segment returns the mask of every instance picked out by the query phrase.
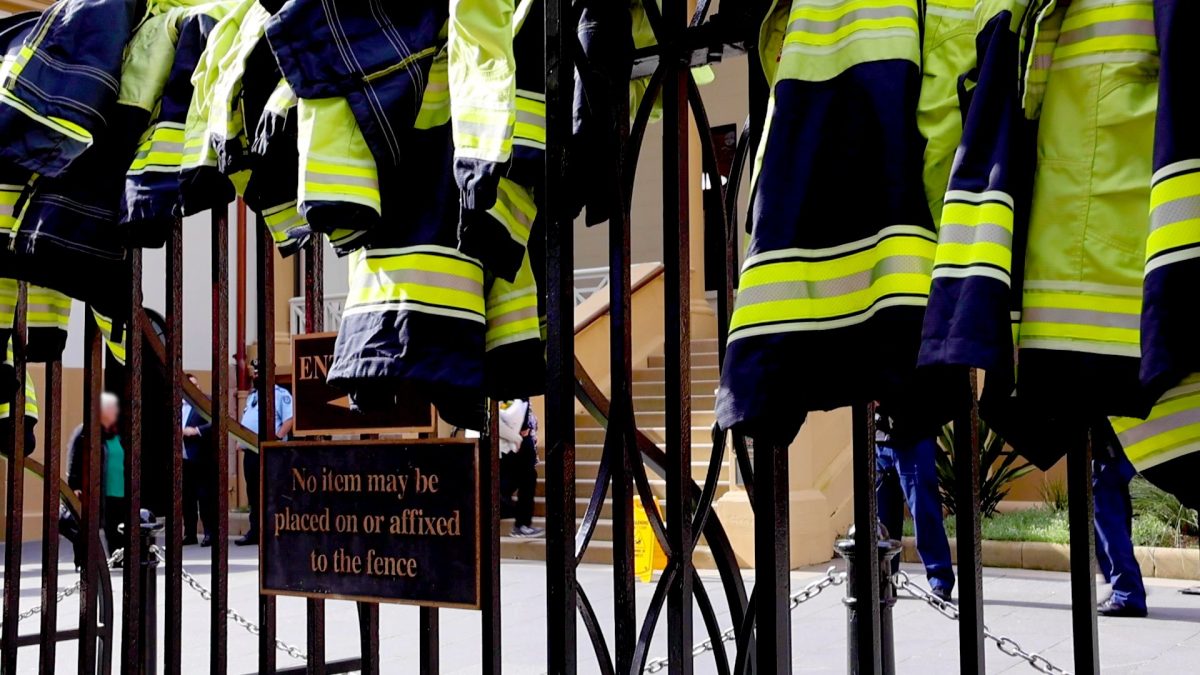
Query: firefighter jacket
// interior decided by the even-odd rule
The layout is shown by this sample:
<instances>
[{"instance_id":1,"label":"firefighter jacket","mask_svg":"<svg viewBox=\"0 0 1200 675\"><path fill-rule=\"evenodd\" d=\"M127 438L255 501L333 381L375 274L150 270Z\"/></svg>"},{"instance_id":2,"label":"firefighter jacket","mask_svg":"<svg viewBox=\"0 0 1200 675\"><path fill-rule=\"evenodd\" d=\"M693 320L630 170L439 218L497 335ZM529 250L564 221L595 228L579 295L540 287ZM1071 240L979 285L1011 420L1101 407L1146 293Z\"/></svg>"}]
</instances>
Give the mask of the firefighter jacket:
<instances>
[{"instance_id":1,"label":"firefighter jacket","mask_svg":"<svg viewBox=\"0 0 1200 675\"><path fill-rule=\"evenodd\" d=\"M944 193L930 295L923 326L919 364L926 368L977 367L988 372L981 404L993 425L1015 434L1003 421L1017 414L1010 406L1015 374L1015 323L1020 317L1020 291L1035 158L1036 125L1023 114L1018 66L1021 58L1019 34L1027 5L1021 0L986 0L976 5L974 61L958 89L962 102L963 130ZM944 166L930 160L927 148L927 191L930 173Z\"/></svg>"},{"instance_id":2,"label":"firefighter jacket","mask_svg":"<svg viewBox=\"0 0 1200 675\"><path fill-rule=\"evenodd\" d=\"M179 173L182 165L185 123L193 92L191 77L199 62L208 37L219 16L212 13L196 13L187 15L179 29L179 36L154 120L140 140L136 154L126 176L121 221L132 234L131 241L140 242L147 246L157 246L164 242L179 202ZM214 9L228 6L215 4Z\"/></svg>"},{"instance_id":3,"label":"firefighter jacket","mask_svg":"<svg viewBox=\"0 0 1200 675\"><path fill-rule=\"evenodd\" d=\"M28 334L25 352L26 360L30 362L47 362L59 360L65 347L71 306L70 298L57 291L36 286L27 286L26 297L26 315ZM12 279L0 278L0 344L8 341L14 324L19 282Z\"/></svg>"},{"instance_id":4,"label":"firefighter jacket","mask_svg":"<svg viewBox=\"0 0 1200 675\"><path fill-rule=\"evenodd\" d=\"M1200 335L1200 318L1195 310L1196 279L1200 278L1200 133L1195 122L1200 114L1200 93L1194 85L1195 74L1200 71L1200 45L1195 38L1195 29L1200 26L1200 4L1183 0L1155 0L1154 19L1160 62L1150 200L1150 230L1146 243L1141 330L1141 381L1150 397L1157 399L1192 373L1200 371L1200 357L1196 349Z\"/></svg>"},{"instance_id":5,"label":"firefighter jacket","mask_svg":"<svg viewBox=\"0 0 1200 675\"><path fill-rule=\"evenodd\" d=\"M1158 86L1159 54L1154 33L1154 8L1152 0L1129 2L1043 3L1028 38L1031 55L1026 74L1025 113L1038 117L1038 157L1026 250L1019 346L1018 395L1036 405L1044 403L1077 408L1081 415L1145 415L1152 403L1139 385L1142 279L1145 260Z\"/></svg>"},{"instance_id":6,"label":"firefighter jacket","mask_svg":"<svg viewBox=\"0 0 1200 675\"><path fill-rule=\"evenodd\" d=\"M731 323L717 406L718 421L723 428L737 428L764 442L787 444L794 438L807 412L875 400L914 396L911 385L937 239L922 183L925 144L916 124L921 85L921 29L916 1L898 0L863 6L850 0L821 4L776 2L764 22L759 46L772 88L766 128L758 151L752 189L752 231ZM822 356L802 360L800 354Z\"/></svg>"},{"instance_id":7,"label":"firefighter jacket","mask_svg":"<svg viewBox=\"0 0 1200 675\"><path fill-rule=\"evenodd\" d=\"M299 210L297 201L299 160L296 111L297 98L285 80L279 80L265 103L257 125L252 151L256 155L255 170L247 187L246 201L258 214L268 228L281 255L287 257L301 249L311 238L311 228Z\"/></svg>"},{"instance_id":8,"label":"firefighter jacket","mask_svg":"<svg viewBox=\"0 0 1200 675\"><path fill-rule=\"evenodd\" d=\"M182 215L189 215L207 210L226 207L245 187L248 176L228 157L232 150L226 146L231 134L230 125L240 130L241 114L235 90L252 47L261 36L263 28L270 15L257 0L238 0L210 31L205 47L191 79L193 91L189 104L184 130L182 169L179 176Z\"/></svg>"},{"instance_id":9,"label":"firefighter jacket","mask_svg":"<svg viewBox=\"0 0 1200 675\"><path fill-rule=\"evenodd\" d=\"M118 93L119 79L125 44L141 14L137 0L64 0L54 4L39 17L37 24L25 38L16 58L5 64L0 82L0 157L32 172L50 176L59 176L94 143L96 134L110 124L109 114Z\"/></svg>"},{"instance_id":10,"label":"firefighter jacket","mask_svg":"<svg viewBox=\"0 0 1200 675\"><path fill-rule=\"evenodd\" d=\"M532 223L510 209L498 187L502 176L521 181L540 168L545 139L543 0L522 0L514 6L513 0L454 0L451 4L448 43L448 74L455 154L454 174L460 191L461 214L458 246L463 252L482 261L491 273L513 282L523 262ZM497 219L488 214L493 208L508 212L509 218Z\"/></svg>"},{"instance_id":11,"label":"firefighter jacket","mask_svg":"<svg viewBox=\"0 0 1200 675\"><path fill-rule=\"evenodd\" d=\"M404 132L411 128L419 111L430 65L440 46L442 31L448 15L448 3L429 0L383 3L332 3L321 0L288 0L270 20L265 31L284 77L300 99L345 98L377 162L396 167L412 156L401 143Z\"/></svg>"},{"instance_id":12,"label":"firefighter jacket","mask_svg":"<svg viewBox=\"0 0 1200 675\"><path fill-rule=\"evenodd\" d=\"M444 70L436 65L415 127L406 136L406 147L425 162L382 170L385 181L396 180L393 190L383 189L383 214L392 225L375 233L369 245L350 254L350 286L328 382L349 391L356 408L392 406L401 387L426 393L438 407L443 418L458 426L479 428L484 395L536 395L545 379L535 277L527 254L513 282L505 281L486 271L482 262L459 251L457 243L459 216L449 104ZM533 223L537 210L530 191L504 177L497 184L497 201L489 217ZM407 200L404 195L422 195L422 199Z\"/></svg>"}]
</instances>

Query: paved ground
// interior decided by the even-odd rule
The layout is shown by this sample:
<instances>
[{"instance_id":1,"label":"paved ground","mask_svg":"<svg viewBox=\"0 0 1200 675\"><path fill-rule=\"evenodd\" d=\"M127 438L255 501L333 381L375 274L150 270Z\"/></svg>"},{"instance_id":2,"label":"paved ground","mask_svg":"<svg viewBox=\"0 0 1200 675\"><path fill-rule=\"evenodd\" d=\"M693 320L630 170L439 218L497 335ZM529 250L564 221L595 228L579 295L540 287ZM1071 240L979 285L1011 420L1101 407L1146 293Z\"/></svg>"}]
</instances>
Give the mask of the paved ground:
<instances>
[{"instance_id":1,"label":"paved ground","mask_svg":"<svg viewBox=\"0 0 1200 675\"><path fill-rule=\"evenodd\" d=\"M1185 582L1150 580L1151 617L1141 620L1100 619L1101 654L1105 673L1195 673L1200 662L1200 597L1178 594ZM994 569L984 570L988 625L997 632L1011 637L1030 651L1040 651L1058 666L1071 669L1068 580L1066 574ZM534 562L505 561L502 568L504 616L503 653L506 674L535 674L545 672L544 565ZM901 599L895 610L898 673L957 673L957 626L917 600ZM794 672L846 672L845 611L840 601L845 587L834 587L793 612ZM442 673L479 673L479 616L471 611L441 611ZM415 673L416 608L385 605L381 613L381 655L384 673ZM184 641L184 672L207 673L210 635L207 603L185 586ZM252 617L256 611L256 560L254 551L234 548L231 552L230 605ZM330 602L327 608L329 658L357 655L357 620L352 603ZM585 565L578 572L604 626L612 627L611 570L606 566ZM232 623L229 628L230 673L254 672L257 639ZM303 600L282 597L278 605L279 638L303 646L305 621ZM39 589L38 548L27 545L23 564L22 609L37 605ZM1033 672L1022 663L990 647L987 653L988 673ZM207 586L209 579L208 549L187 548L185 567ZM598 673L583 626L580 622L580 673ZM60 627L73 627L78 620L78 601L71 597L60 606ZM74 672L74 644L64 642L59 651L58 672ZM794 572L793 591L823 576L824 567ZM37 649L21 649L20 673L37 672ZM652 583L638 586L638 613L642 615L654 589ZM665 620L660 623L650 656L664 654ZM696 673L716 673L710 656L696 660ZM716 577L705 575L705 585L713 597L723 597ZM60 566L65 586L76 578L69 563ZM279 666L299 664L281 653ZM36 618L23 623L24 632L36 629ZM728 612L718 609L723 627L729 625ZM119 594L120 572L113 577ZM697 624L697 641L705 637Z\"/></svg>"}]
</instances>

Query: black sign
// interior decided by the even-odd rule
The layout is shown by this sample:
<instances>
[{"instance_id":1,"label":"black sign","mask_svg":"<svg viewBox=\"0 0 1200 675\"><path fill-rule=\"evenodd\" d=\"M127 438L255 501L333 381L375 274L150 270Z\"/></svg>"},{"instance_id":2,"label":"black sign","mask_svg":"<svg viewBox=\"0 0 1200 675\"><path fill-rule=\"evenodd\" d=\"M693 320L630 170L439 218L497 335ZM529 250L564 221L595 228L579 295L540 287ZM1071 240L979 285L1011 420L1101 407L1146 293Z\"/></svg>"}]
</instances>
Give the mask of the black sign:
<instances>
[{"instance_id":1,"label":"black sign","mask_svg":"<svg viewBox=\"0 0 1200 675\"><path fill-rule=\"evenodd\" d=\"M445 607L478 608L480 583L480 500L477 444L473 440L436 440L266 443L262 448L260 582L262 593L405 603Z\"/></svg>"},{"instance_id":2,"label":"black sign","mask_svg":"<svg viewBox=\"0 0 1200 675\"><path fill-rule=\"evenodd\" d=\"M315 333L293 336L293 357L294 435L299 436L373 433L436 432L436 414L429 400L412 390L399 391L396 406L392 409L363 412L351 410L349 396L343 391L331 386L326 381L332 359L337 333Z\"/></svg>"}]
</instances>

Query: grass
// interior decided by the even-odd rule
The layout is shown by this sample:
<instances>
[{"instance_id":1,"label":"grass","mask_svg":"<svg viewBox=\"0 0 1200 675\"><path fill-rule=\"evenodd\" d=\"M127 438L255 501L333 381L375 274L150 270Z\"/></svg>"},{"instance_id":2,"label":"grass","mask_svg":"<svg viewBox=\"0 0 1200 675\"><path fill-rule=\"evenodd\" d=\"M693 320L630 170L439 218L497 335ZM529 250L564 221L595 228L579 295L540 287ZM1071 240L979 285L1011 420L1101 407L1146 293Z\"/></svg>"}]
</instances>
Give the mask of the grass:
<instances>
[{"instance_id":1,"label":"grass","mask_svg":"<svg viewBox=\"0 0 1200 675\"><path fill-rule=\"evenodd\" d=\"M1070 539L1067 512L1045 506L1025 510L995 513L991 518L983 519L981 526L983 539L998 541L1023 541L1068 544ZM1178 541L1175 535L1176 530L1151 514L1140 514L1134 517L1133 530L1134 544L1138 546L1194 547L1197 543L1193 537L1185 537ZM947 517L944 522L947 536L955 537L955 518ZM912 520L906 519L904 526L904 536L913 536Z\"/></svg>"}]
</instances>

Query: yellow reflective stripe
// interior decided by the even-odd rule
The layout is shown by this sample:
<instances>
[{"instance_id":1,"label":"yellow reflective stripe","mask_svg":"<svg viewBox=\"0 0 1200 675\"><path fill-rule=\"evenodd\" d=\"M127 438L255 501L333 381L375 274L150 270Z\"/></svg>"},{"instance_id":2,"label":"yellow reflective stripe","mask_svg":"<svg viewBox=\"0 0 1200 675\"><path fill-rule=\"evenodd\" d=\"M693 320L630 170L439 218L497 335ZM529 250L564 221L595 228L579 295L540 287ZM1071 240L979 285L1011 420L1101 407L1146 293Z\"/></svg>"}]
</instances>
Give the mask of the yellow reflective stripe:
<instances>
[{"instance_id":1,"label":"yellow reflective stripe","mask_svg":"<svg viewBox=\"0 0 1200 675\"><path fill-rule=\"evenodd\" d=\"M1145 420L1121 417L1109 418L1127 456L1138 470L1143 470L1200 449L1200 377L1192 373L1180 385L1167 392L1153 408Z\"/></svg>"},{"instance_id":2,"label":"yellow reflective stripe","mask_svg":"<svg viewBox=\"0 0 1200 675\"><path fill-rule=\"evenodd\" d=\"M185 134L183 125L169 122L158 122L148 133L140 144L129 171L130 174L137 174L148 170L177 171L183 160L183 150L185 142Z\"/></svg>"},{"instance_id":3,"label":"yellow reflective stripe","mask_svg":"<svg viewBox=\"0 0 1200 675\"><path fill-rule=\"evenodd\" d=\"M35 419L39 418L39 410L35 388L32 379L27 377L25 387L25 416ZM5 419L9 418L11 411L11 403L0 403L0 419Z\"/></svg>"},{"instance_id":4,"label":"yellow reflective stripe","mask_svg":"<svg viewBox=\"0 0 1200 675\"><path fill-rule=\"evenodd\" d=\"M71 299L58 291L37 286L29 286L27 294L27 320L30 327L41 328L59 328L66 331L69 322L71 303Z\"/></svg>"},{"instance_id":5,"label":"yellow reflective stripe","mask_svg":"<svg viewBox=\"0 0 1200 675\"><path fill-rule=\"evenodd\" d=\"M113 323L111 319L93 310L93 316L109 350L117 361L124 366L126 359L126 347L124 341L118 342L113 341L112 337L113 331Z\"/></svg>"},{"instance_id":6,"label":"yellow reflective stripe","mask_svg":"<svg viewBox=\"0 0 1200 675\"><path fill-rule=\"evenodd\" d=\"M306 219L299 212L297 208L297 202L293 201L278 206L265 209L262 213L263 220L276 244L279 245L296 238L291 235L292 231L307 225Z\"/></svg>"},{"instance_id":7,"label":"yellow reflective stripe","mask_svg":"<svg viewBox=\"0 0 1200 675\"><path fill-rule=\"evenodd\" d=\"M1140 356L1140 332L1141 294L1115 294L1079 293L1027 290L1023 293L1022 322L1020 328L1020 343L1022 347L1078 351L1092 353Z\"/></svg>"},{"instance_id":8,"label":"yellow reflective stripe","mask_svg":"<svg viewBox=\"0 0 1200 675\"><path fill-rule=\"evenodd\" d=\"M912 226L894 226L869 239L833 249L838 257L825 259L831 249L788 249L750 258L741 278L737 302L729 330L734 331L761 324L797 323L841 319L862 315L858 320L866 320L877 308L894 304L923 305L928 294L936 248L932 233ZM786 330L805 329L794 326Z\"/></svg>"},{"instance_id":9,"label":"yellow reflective stripe","mask_svg":"<svg viewBox=\"0 0 1200 675\"><path fill-rule=\"evenodd\" d=\"M1009 284L1012 262L1013 213L1011 196L1001 192L972 193L963 191L948 191L942 214L942 223L939 229L939 244L935 261L934 277L988 276Z\"/></svg>"},{"instance_id":10,"label":"yellow reflective stripe","mask_svg":"<svg viewBox=\"0 0 1200 675\"><path fill-rule=\"evenodd\" d=\"M814 47L832 47L844 42L877 36L884 37L895 35L897 29L916 33L918 29L918 13L914 3L901 0L850 0L833 6L814 4L795 4L789 16L788 30L784 45L804 45Z\"/></svg>"},{"instance_id":11,"label":"yellow reflective stripe","mask_svg":"<svg viewBox=\"0 0 1200 675\"><path fill-rule=\"evenodd\" d=\"M1104 52L1157 52L1157 42L1154 32L1152 4L1146 0L1142 2L1119 4L1107 7L1089 8L1085 5L1069 7L1059 29L1054 56L1055 61Z\"/></svg>"},{"instance_id":12,"label":"yellow reflective stripe","mask_svg":"<svg viewBox=\"0 0 1200 675\"><path fill-rule=\"evenodd\" d=\"M389 305L398 306L411 311L427 311L431 313L445 313L437 310L448 310L454 315L480 322L484 321L483 270L479 264L450 249L438 247L421 247L417 249L374 250L368 256L361 251L355 253L351 261L351 288L347 296L346 310L350 312L367 310L387 310Z\"/></svg>"},{"instance_id":13,"label":"yellow reflective stripe","mask_svg":"<svg viewBox=\"0 0 1200 675\"><path fill-rule=\"evenodd\" d=\"M499 180L496 203L487 211L499 220L516 240L523 244L528 241L531 227L536 217L537 209L536 204L524 188L505 178Z\"/></svg>"},{"instance_id":14,"label":"yellow reflective stripe","mask_svg":"<svg viewBox=\"0 0 1200 675\"><path fill-rule=\"evenodd\" d=\"M0 104L8 105L20 112L32 120L49 128L53 131L90 147L93 142L92 134L81 126L68 120L52 116L43 116L7 89L1 89L0 94Z\"/></svg>"},{"instance_id":15,"label":"yellow reflective stripe","mask_svg":"<svg viewBox=\"0 0 1200 675\"><path fill-rule=\"evenodd\" d=\"M1151 225L1146 248L1147 274L1158 267L1180 260L1197 257L1200 253L1181 250L1200 246L1200 160L1193 159L1174 163L1155 172L1151 189L1150 212Z\"/></svg>"},{"instance_id":16,"label":"yellow reflective stripe","mask_svg":"<svg viewBox=\"0 0 1200 675\"><path fill-rule=\"evenodd\" d=\"M489 303L487 307L487 328L485 341L487 350L507 344L530 339L540 340L540 328L536 294L523 290L519 296L501 302Z\"/></svg>"},{"instance_id":17,"label":"yellow reflective stripe","mask_svg":"<svg viewBox=\"0 0 1200 675\"><path fill-rule=\"evenodd\" d=\"M516 101L516 117L514 129L514 144L520 145L532 141L534 145L544 146L546 138L545 105L544 99L540 100L532 98L533 93L519 91Z\"/></svg>"}]
</instances>

